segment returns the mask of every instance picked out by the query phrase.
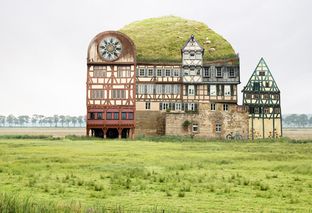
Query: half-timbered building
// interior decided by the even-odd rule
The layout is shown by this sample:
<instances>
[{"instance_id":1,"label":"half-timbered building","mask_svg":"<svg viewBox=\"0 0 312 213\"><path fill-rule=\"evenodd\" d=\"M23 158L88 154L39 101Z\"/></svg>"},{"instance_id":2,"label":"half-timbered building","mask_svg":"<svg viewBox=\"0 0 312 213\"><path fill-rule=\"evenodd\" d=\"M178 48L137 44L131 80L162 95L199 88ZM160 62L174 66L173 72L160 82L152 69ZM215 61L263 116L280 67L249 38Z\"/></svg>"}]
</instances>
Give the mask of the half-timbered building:
<instances>
[{"instance_id":1,"label":"half-timbered building","mask_svg":"<svg viewBox=\"0 0 312 213\"><path fill-rule=\"evenodd\" d=\"M183 19L176 17L162 17L135 22L118 31L108 31L98 34L91 42L88 49L87 68L87 135L102 137L119 138L134 137L134 131L136 135L189 135L213 138L241 139L250 137L251 128L257 129L260 124L266 125L267 121L263 119L273 119L273 124L269 127L273 138L281 135L279 127L281 123L279 111L279 91L264 61L259 64L259 69L265 70L265 76L260 75L256 72L244 90L244 105L239 107L237 89L240 82L240 75L239 56L234 51L229 43L202 23ZM253 90L256 86L255 82L266 83L263 90L261 85L258 92ZM263 130L262 137L269 137L270 133ZM248 114L247 107L252 114ZM258 118L263 118L261 123Z\"/></svg>"},{"instance_id":2,"label":"half-timbered building","mask_svg":"<svg viewBox=\"0 0 312 213\"><path fill-rule=\"evenodd\" d=\"M249 136L251 139L258 138L275 138L283 136L282 135L281 104L280 103L280 91L266 63L262 57L244 89L243 90L243 104L249 108Z\"/></svg>"}]
</instances>

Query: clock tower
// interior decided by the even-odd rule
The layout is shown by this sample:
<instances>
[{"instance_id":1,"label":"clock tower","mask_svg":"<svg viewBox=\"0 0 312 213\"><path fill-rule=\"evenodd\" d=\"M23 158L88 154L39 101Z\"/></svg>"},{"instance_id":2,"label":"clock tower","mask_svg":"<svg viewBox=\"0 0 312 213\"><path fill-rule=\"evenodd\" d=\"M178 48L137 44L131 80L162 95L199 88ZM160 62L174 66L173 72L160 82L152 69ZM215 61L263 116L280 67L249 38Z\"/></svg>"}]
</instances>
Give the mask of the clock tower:
<instances>
[{"instance_id":1,"label":"clock tower","mask_svg":"<svg viewBox=\"0 0 312 213\"><path fill-rule=\"evenodd\" d=\"M101 33L94 37L89 46L87 60L87 78L86 89L87 95L86 99L87 111L87 121L86 132L88 136L90 135L99 137L120 138L133 138L135 127L135 114L136 96L135 92L136 82L135 74L136 64L136 52L134 43L129 37L122 33L115 31L107 31Z\"/></svg>"}]
</instances>

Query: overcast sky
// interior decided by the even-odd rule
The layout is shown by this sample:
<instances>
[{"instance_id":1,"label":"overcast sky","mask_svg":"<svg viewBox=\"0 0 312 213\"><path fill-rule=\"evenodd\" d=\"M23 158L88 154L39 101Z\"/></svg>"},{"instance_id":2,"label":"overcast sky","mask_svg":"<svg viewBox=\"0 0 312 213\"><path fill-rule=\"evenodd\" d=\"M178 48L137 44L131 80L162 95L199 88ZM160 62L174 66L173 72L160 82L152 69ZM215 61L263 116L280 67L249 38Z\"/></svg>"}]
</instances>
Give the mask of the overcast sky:
<instances>
[{"instance_id":1,"label":"overcast sky","mask_svg":"<svg viewBox=\"0 0 312 213\"><path fill-rule=\"evenodd\" d=\"M168 15L173 15L204 22L211 28L228 40L240 57L241 84L239 90L246 84L260 58L264 57L282 93L282 107L283 113L312 113L312 52L312 1L306 0L225 0L212 1L204 0L167 0L143 1L129 0L125 1L87 0L0 0L0 114L7 115L11 113L15 115L40 113L45 115L62 114L81 115L85 114L86 58L88 45L92 38L100 32L108 30L117 30L125 25L137 20ZM239 104L243 101L240 95Z\"/></svg>"}]
</instances>

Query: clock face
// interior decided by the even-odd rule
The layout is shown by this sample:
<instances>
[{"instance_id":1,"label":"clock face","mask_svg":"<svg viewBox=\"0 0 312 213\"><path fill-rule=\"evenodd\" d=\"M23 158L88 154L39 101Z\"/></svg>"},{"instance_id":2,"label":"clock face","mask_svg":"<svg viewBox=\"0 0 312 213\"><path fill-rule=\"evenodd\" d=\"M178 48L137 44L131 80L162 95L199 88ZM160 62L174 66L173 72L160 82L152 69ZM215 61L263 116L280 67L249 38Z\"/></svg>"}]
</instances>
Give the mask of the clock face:
<instances>
[{"instance_id":1,"label":"clock face","mask_svg":"<svg viewBox=\"0 0 312 213\"><path fill-rule=\"evenodd\" d=\"M120 55L122 51L122 45L120 41L117 38L113 37L105 37L99 44L99 48L98 46L99 52L100 54L103 59L109 61L113 61L117 59Z\"/></svg>"}]
</instances>

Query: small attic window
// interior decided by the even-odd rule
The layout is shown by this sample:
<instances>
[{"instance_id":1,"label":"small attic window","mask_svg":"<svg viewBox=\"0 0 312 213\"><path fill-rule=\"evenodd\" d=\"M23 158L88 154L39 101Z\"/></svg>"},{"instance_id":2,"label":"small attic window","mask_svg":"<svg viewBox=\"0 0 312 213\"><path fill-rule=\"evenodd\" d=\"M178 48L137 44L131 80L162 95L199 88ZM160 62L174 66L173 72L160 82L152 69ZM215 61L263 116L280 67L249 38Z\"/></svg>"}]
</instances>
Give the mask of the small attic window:
<instances>
[{"instance_id":1,"label":"small attic window","mask_svg":"<svg viewBox=\"0 0 312 213\"><path fill-rule=\"evenodd\" d=\"M265 76L265 71L259 71L259 76Z\"/></svg>"},{"instance_id":2,"label":"small attic window","mask_svg":"<svg viewBox=\"0 0 312 213\"><path fill-rule=\"evenodd\" d=\"M195 57L195 53L193 52L191 52L190 55L190 57L194 58Z\"/></svg>"}]
</instances>

